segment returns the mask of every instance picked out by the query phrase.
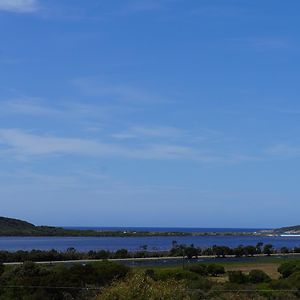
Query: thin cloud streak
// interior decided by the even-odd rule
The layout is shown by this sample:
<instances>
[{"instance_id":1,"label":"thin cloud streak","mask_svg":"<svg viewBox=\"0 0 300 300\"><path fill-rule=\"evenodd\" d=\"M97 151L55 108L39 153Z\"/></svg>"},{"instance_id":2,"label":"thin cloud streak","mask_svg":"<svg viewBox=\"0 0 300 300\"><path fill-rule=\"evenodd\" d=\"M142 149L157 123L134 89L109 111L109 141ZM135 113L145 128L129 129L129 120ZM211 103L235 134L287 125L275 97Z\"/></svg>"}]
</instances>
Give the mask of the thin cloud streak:
<instances>
[{"instance_id":1,"label":"thin cloud streak","mask_svg":"<svg viewBox=\"0 0 300 300\"><path fill-rule=\"evenodd\" d=\"M98 96L105 98L109 98L109 100L130 102L135 103L145 104L160 103L170 103L171 101L160 96L152 94L152 93L140 88L134 87L127 84L108 84L99 79L80 78L70 81L76 87L83 93L89 96Z\"/></svg>"},{"instance_id":2,"label":"thin cloud streak","mask_svg":"<svg viewBox=\"0 0 300 300\"><path fill-rule=\"evenodd\" d=\"M18 13L33 13L39 10L40 8L40 6L37 0L0 0L0 11L4 11Z\"/></svg>"},{"instance_id":3,"label":"thin cloud streak","mask_svg":"<svg viewBox=\"0 0 300 300\"><path fill-rule=\"evenodd\" d=\"M300 156L300 147L287 145L285 144L280 144L276 145L267 149L266 152L267 154L275 156L284 157L295 157Z\"/></svg>"},{"instance_id":4,"label":"thin cloud streak","mask_svg":"<svg viewBox=\"0 0 300 300\"><path fill-rule=\"evenodd\" d=\"M170 160L174 159L195 160L201 162L210 162L218 160L219 158L215 156L203 154L195 149L190 147L180 145L168 144L148 144L132 147L109 143L106 143L98 140L77 138L65 138L59 137L38 135L30 133L17 129L0 129L0 144L2 147L6 147L5 151L9 151L17 157L30 157L56 155L75 155L101 157L119 157L131 159L141 159Z\"/></svg>"},{"instance_id":5,"label":"thin cloud streak","mask_svg":"<svg viewBox=\"0 0 300 300\"><path fill-rule=\"evenodd\" d=\"M54 115L58 115L63 114L63 111L56 109L45 104L39 99L38 98L26 97L21 97L23 98L13 99L9 100L0 102L1 106L1 111L6 114L15 114L28 115L37 116Z\"/></svg>"},{"instance_id":6,"label":"thin cloud streak","mask_svg":"<svg viewBox=\"0 0 300 300\"><path fill-rule=\"evenodd\" d=\"M119 105L114 105L106 104L100 105L88 104L81 102L65 102L55 105L51 105L44 99L29 97L19 97L14 99L0 101L1 109L0 116L8 116L8 115L44 119L48 118L52 119L69 120L76 120L75 126L79 124L78 121L84 126L86 131L93 131L95 128L95 118L97 121L97 127L99 130L99 121L104 122L104 120L109 123L112 120L116 118L127 114L133 111L130 107L126 107Z\"/></svg>"},{"instance_id":7,"label":"thin cloud streak","mask_svg":"<svg viewBox=\"0 0 300 300\"><path fill-rule=\"evenodd\" d=\"M184 131L175 127L167 126L152 126L148 127L144 126L133 126L128 129L128 130L113 134L112 137L113 137L117 139L133 139L142 138L140 139L147 138L177 138L184 135L185 133Z\"/></svg>"},{"instance_id":8,"label":"thin cloud streak","mask_svg":"<svg viewBox=\"0 0 300 300\"><path fill-rule=\"evenodd\" d=\"M38 186L42 190L48 189L52 190L53 189L57 190L66 188L75 189L84 189L88 190L92 188L99 188L99 184L108 183L109 176L101 173L88 170L75 171L69 172L66 174L50 174L46 173L34 172L30 170L13 170L15 171L0 172L1 188L14 187L14 188L18 187L24 189L28 189L36 190Z\"/></svg>"}]
</instances>

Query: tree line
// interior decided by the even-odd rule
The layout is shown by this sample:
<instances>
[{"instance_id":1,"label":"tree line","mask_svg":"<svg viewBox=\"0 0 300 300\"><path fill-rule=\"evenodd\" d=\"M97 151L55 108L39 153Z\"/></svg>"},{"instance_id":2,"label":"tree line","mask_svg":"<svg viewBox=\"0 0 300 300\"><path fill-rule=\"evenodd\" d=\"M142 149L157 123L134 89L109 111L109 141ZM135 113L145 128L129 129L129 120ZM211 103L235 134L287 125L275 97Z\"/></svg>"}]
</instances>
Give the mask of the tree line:
<instances>
[{"instance_id":1,"label":"tree line","mask_svg":"<svg viewBox=\"0 0 300 300\"><path fill-rule=\"evenodd\" d=\"M168 251L147 251L147 245L141 246L141 250L133 252L131 252L126 249L120 249L114 252L105 250L82 252L78 251L74 248L69 248L65 251L58 251L54 249L46 251L38 250L25 251L21 250L14 252L4 251L0 251L0 262L5 263L11 262L38 261L59 261L78 260L117 259L136 258L159 257L184 257L188 259L196 258L200 256L212 256L219 257L234 256L238 257L259 255L262 254L266 255L277 254L300 253L300 247L291 248L283 247L279 249L275 249L272 244L267 244L259 243L255 246L249 245L245 246L241 245L237 247L231 248L227 246L219 246L215 245L211 247L204 248L196 247L193 245L179 245L175 240L172 244L172 248Z\"/></svg>"}]
</instances>

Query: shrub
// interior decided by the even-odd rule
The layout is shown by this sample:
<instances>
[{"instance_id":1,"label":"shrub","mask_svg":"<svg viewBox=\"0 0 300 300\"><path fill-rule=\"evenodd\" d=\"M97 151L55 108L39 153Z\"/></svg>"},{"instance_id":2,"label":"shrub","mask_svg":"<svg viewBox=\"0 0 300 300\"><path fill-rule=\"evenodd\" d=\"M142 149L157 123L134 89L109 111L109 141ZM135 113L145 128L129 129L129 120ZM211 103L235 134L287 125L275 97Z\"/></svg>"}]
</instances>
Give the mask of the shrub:
<instances>
[{"instance_id":1,"label":"shrub","mask_svg":"<svg viewBox=\"0 0 300 300\"><path fill-rule=\"evenodd\" d=\"M222 265L214 264L211 264L207 265L207 273L212 276L217 276L225 273L225 270L223 266Z\"/></svg>"},{"instance_id":2,"label":"shrub","mask_svg":"<svg viewBox=\"0 0 300 300\"><path fill-rule=\"evenodd\" d=\"M0 264L0 277L4 272L5 271L5 267L1 262Z\"/></svg>"},{"instance_id":3,"label":"shrub","mask_svg":"<svg viewBox=\"0 0 300 300\"><path fill-rule=\"evenodd\" d=\"M300 271L297 271L292 274L286 279L285 280L288 285L292 288L298 288L299 290L300 286Z\"/></svg>"},{"instance_id":4,"label":"shrub","mask_svg":"<svg viewBox=\"0 0 300 300\"><path fill-rule=\"evenodd\" d=\"M120 249L116 251L114 255L114 258L118 259L122 259L130 257L129 256L129 254L127 249Z\"/></svg>"},{"instance_id":5,"label":"shrub","mask_svg":"<svg viewBox=\"0 0 300 300\"><path fill-rule=\"evenodd\" d=\"M114 283L112 286L108 287L99 295L98 300L144 300L148 299L155 300L187 300L191 299L187 291L185 284L181 281L177 281L173 279L169 279L163 282L154 280L147 276L143 273L137 273L132 276L127 277L124 281Z\"/></svg>"},{"instance_id":6,"label":"shrub","mask_svg":"<svg viewBox=\"0 0 300 300\"><path fill-rule=\"evenodd\" d=\"M194 264L190 266L187 269L192 272L196 273L202 276L208 275L207 268L207 266L203 264Z\"/></svg>"},{"instance_id":7,"label":"shrub","mask_svg":"<svg viewBox=\"0 0 300 300\"><path fill-rule=\"evenodd\" d=\"M155 274L155 278L158 280L166 280L170 279L181 280L196 280L200 277L198 275L194 273L187 270L177 269L165 269L161 270L157 270Z\"/></svg>"},{"instance_id":8,"label":"shrub","mask_svg":"<svg viewBox=\"0 0 300 300\"><path fill-rule=\"evenodd\" d=\"M112 262L106 261L102 261L104 262L98 262L93 265L95 269L97 275L97 281L101 284L105 284L109 283L113 280L121 278L124 278L130 270L130 268L124 265Z\"/></svg>"},{"instance_id":9,"label":"shrub","mask_svg":"<svg viewBox=\"0 0 300 300\"><path fill-rule=\"evenodd\" d=\"M300 271L300 263L298 262L288 262L281 264L278 269L278 272L283 276L281 277L286 278L288 277L295 272Z\"/></svg>"},{"instance_id":10,"label":"shrub","mask_svg":"<svg viewBox=\"0 0 300 300\"><path fill-rule=\"evenodd\" d=\"M248 280L247 276L241 271L232 271L228 272L228 274L229 282L232 283L243 284L247 282Z\"/></svg>"},{"instance_id":11,"label":"shrub","mask_svg":"<svg viewBox=\"0 0 300 300\"><path fill-rule=\"evenodd\" d=\"M145 271L145 275L153 279L155 278L155 273L153 269L146 269Z\"/></svg>"},{"instance_id":12,"label":"shrub","mask_svg":"<svg viewBox=\"0 0 300 300\"><path fill-rule=\"evenodd\" d=\"M264 271L260 270L251 270L249 273L248 278L249 282L253 283L257 283L270 282L271 280L271 279Z\"/></svg>"},{"instance_id":13,"label":"shrub","mask_svg":"<svg viewBox=\"0 0 300 300\"><path fill-rule=\"evenodd\" d=\"M192 290L198 290L207 292L208 291L212 288L213 284L213 282L206 277L199 277L199 279L197 280L192 281L188 283L188 287Z\"/></svg>"}]
</instances>

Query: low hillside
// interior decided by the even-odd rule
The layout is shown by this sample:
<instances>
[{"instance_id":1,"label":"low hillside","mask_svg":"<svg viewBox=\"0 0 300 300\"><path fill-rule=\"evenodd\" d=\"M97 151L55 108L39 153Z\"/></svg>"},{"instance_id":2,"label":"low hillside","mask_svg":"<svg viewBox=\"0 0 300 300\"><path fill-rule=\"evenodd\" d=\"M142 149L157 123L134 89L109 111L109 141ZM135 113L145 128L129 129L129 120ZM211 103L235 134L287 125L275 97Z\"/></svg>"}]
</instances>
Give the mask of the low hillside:
<instances>
[{"instance_id":1,"label":"low hillside","mask_svg":"<svg viewBox=\"0 0 300 300\"><path fill-rule=\"evenodd\" d=\"M99 236L103 233L91 230L70 230L59 227L43 226L35 226L35 225L25 221L11 218L4 217L0 217L0 236Z\"/></svg>"},{"instance_id":2,"label":"low hillside","mask_svg":"<svg viewBox=\"0 0 300 300\"><path fill-rule=\"evenodd\" d=\"M21 232L31 232L35 230L35 226L32 224L28 222L16 219L8 218L4 217L0 217L0 234L5 234L17 232L23 231Z\"/></svg>"},{"instance_id":3,"label":"low hillside","mask_svg":"<svg viewBox=\"0 0 300 300\"><path fill-rule=\"evenodd\" d=\"M59 227L41 226L36 226L30 223L21 220L3 217L0 217L0 236L73 236L73 237L77 236L102 237L108 236L112 237L114 236L118 237L139 236L185 236L190 235L190 233L180 232L160 232L126 231L118 231L90 230L68 229L63 228Z\"/></svg>"},{"instance_id":4,"label":"low hillside","mask_svg":"<svg viewBox=\"0 0 300 300\"><path fill-rule=\"evenodd\" d=\"M296 226L283 227L278 229L273 230L277 233L291 233L300 234L300 225L296 225Z\"/></svg>"},{"instance_id":5,"label":"low hillside","mask_svg":"<svg viewBox=\"0 0 300 300\"><path fill-rule=\"evenodd\" d=\"M4 217L0 217L0 235L5 236L21 235L22 236L42 235L43 233L56 232L60 231L64 232L64 229L60 228L43 226L35 226L35 225L25 221L11 218Z\"/></svg>"}]
</instances>

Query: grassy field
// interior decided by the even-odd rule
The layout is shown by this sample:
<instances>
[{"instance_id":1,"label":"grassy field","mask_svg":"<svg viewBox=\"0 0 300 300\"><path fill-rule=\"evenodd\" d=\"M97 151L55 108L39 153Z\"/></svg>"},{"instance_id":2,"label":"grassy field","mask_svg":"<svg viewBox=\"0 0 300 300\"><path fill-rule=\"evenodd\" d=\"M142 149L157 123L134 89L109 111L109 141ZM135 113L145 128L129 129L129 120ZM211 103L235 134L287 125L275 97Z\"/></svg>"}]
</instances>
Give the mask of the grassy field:
<instances>
[{"instance_id":1,"label":"grassy field","mask_svg":"<svg viewBox=\"0 0 300 300\"><path fill-rule=\"evenodd\" d=\"M250 257L249 261L238 262L236 261L226 261L222 262L222 260L217 260L214 262L223 266L224 266L226 272L229 271L241 271L247 274L252 270L258 269L263 271L269 275L273 279L279 279L280 275L277 270L280 265L284 262L291 261L300 261L300 259L296 259L292 257L259 257L254 259ZM148 269L181 269L184 267L181 265L166 266L160 265L162 266L144 267L135 267L135 269L143 270ZM216 277L211 277L211 280L218 282L224 282L228 280L227 274ZM190 264L185 264L186 267ZM208 263L202 263L205 264L210 264Z\"/></svg>"},{"instance_id":2,"label":"grassy field","mask_svg":"<svg viewBox=\"0 0 300 300\"><path fill-rule=\"evenodd\" d=\"M277 279L281 276L280 275L277 270L280 265L281 264L288 261L300 261L300 259L296 259L292 257L261 257L263 258L258 258L253 261L245 262L229 262L221 263L224 267L226 272L229 271L238 271L238 270L243 272L248 273L252 270L257 269L261 270L265 272L273 279Z\"/></svg>"},{"instance_id":3,"label":"grassy field","mask_svg":"<svg viewBox=\"0 0 300 300\"><path fill-rule=\"evenodd\" d=\"M278 263L273 262L271 263L263 263L241 264L231 265L225 266L225 271L235 271L239 270L243 272L248 273L252 270L257 269L261 270L265 272L273 279L278 279L280 275L277 270L280 264Z\"/></svg>"}]
</instances>

